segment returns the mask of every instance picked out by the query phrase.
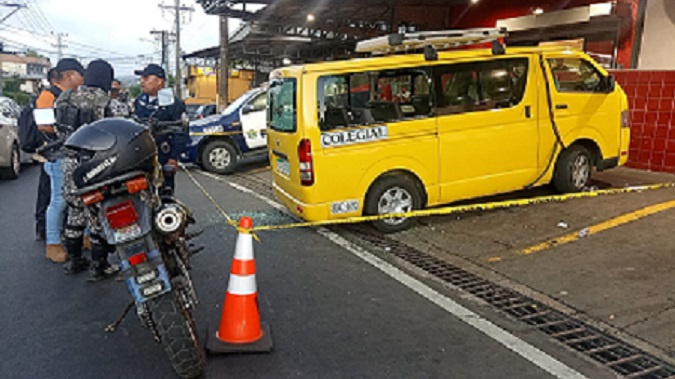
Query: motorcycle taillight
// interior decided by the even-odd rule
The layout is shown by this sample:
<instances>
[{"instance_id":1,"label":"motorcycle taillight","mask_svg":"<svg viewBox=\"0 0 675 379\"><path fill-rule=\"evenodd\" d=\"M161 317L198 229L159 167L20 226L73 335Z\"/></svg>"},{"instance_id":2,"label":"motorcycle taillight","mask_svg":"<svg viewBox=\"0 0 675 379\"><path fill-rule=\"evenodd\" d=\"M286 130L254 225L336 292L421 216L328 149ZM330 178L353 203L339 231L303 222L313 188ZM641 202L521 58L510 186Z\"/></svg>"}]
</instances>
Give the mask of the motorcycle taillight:
<instances>
[{"instance_id":1,"label":"motorcycle taillight","mask_svg":"<svg viewBox=\"0 0 675 379\"><path fill-rule=\"evenodd\" d=\"M128 226L134 224L138 219L138 215L131 201L126 201L107 208L105 211L105 216L108 221L109 225L114 229L121 229Z\"/></svg>"}]
</instances>

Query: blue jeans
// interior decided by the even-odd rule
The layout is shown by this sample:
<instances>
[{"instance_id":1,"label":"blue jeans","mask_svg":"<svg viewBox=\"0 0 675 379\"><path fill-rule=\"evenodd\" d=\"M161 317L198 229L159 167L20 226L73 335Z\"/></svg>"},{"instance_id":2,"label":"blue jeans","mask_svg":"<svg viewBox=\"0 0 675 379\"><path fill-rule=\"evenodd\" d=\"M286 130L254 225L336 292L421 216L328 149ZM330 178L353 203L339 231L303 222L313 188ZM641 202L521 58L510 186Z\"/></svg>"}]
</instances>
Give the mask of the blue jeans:
<instances>
[{"instance_id":1,"label":"blue jeans","mask_svg":"<svg viewBox=\"0 0 675 379\"><path fill-rule=\"evenodd\" d=\"M61 235L63 227L64 217L64 213L66 209L66 203L62 193L63 179L63 173L60 160L55 160L57 161L44 163L44 168L50 178L50 184L51 194L49 206L46 213L46 244L61 244Z\"/></svg>"}]
</instances>

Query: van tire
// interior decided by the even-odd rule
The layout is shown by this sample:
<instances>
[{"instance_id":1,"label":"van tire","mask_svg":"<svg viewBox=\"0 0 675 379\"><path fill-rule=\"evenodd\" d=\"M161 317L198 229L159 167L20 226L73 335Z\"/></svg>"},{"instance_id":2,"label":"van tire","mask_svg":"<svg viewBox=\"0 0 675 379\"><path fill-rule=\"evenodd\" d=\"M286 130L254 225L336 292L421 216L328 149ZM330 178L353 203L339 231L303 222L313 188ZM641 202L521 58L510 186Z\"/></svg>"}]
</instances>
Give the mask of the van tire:
<instances>
[{"instance_id":1,"label":"van tire","mask_svg":"<svg viewBox=\"0 0 675 379\"><path fill-rule=\"evenodd\" d=\"M203 168L207 171L218 174L231 174L237 166L239 156L236 148L229 141L218 139L206 143L201 154L200 161Z\"/></svg>"},{"instance_id":2,"label":"van tire","mask_svg":"<svg viewBox=\"0 0 675 379\"><path fill-rule=\"evenodd\" d=\"M12 148L10 159L10 166L5 168L0 168L0 178L13 180L18 178L20 171L20 164L21 166L20 158L20 153L18 145L14 144Z\"/></svg>"},{"instance_id":3,"label":"van tire","mask_svg":"<svg viewBox=\"0 0 675 379\"><path fill-rule=\"evenodd\" d=\"M388 200L392 199L396 201L410 201L410 206L404 206L404 211L416 210L422 208L422 194L413 179L405 175L389 175L379 179L372 185L367 194L364 206L364 214L369 215L375 215L389 213L380 211L386 209ZM372 222L372 226L383 233L393 233L405 230L411 227L415 221L412 217L399 220L394 220L399 222L393 223L388 220L378 220ZM385 199L387 192L389 199Z\"/></svg>"},{"instance_id":4,"label":"van tire","mask_svg":"<svg viewBox=\"0 0 675 379\"><path fill-rule=\"evenodd\" d=\"M593 161L592 155L583 145L575 144L561 152L556 163L553 180L553 184L556 190L561 193L570 193L583 191L590 183Z\"/></svg>"}]
</instances>

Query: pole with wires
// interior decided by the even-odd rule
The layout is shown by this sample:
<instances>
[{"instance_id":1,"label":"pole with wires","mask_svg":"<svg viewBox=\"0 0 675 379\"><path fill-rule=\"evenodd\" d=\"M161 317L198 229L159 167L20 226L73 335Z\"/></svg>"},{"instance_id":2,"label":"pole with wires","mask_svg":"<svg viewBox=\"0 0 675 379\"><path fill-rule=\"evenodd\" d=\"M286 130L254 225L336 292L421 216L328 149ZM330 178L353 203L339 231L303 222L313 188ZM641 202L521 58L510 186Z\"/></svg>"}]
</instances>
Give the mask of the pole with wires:
<instances>
[{"instance_id":1,"label":"pole with wires","mask_svg":"<svg viewBox=\"0 0 675 379\"><path fill-rule=\"evenodd\" d=\"M167 9L174 12L175 32L175 93L177 97L182 99L182 74L180 60L181 51L180 46L181 20L181 12L191 12L195 10L191 7L180 5L180 0L174 0L174 6L169 6L160 4L159 6L162 10Z\"/></svg>"}]
</instances>

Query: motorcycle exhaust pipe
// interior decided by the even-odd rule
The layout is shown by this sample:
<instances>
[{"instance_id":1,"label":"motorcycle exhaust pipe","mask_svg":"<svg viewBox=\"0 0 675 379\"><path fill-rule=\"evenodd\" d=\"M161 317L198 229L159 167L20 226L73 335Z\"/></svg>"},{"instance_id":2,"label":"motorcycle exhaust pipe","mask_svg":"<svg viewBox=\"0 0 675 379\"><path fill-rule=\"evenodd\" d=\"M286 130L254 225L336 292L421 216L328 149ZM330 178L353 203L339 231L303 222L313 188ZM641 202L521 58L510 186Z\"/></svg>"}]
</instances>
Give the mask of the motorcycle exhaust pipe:
<instances>
[{"instance_id":1,"label":"motorcycle exhaust pipe","mask_svg":"<svg viewBox=\"0 0 675 379\"><path fill-rule=\"evenodd\" d=\"M155 221L156 226L159 231L165 234L171 234L181 229L185 222L185 215L184 211L177 206L173 205L167 205L162 208L157 214Z\"/></svg>"}]
</instances>

